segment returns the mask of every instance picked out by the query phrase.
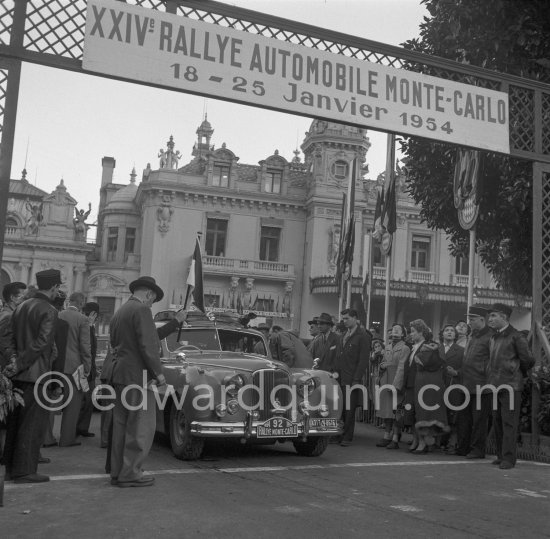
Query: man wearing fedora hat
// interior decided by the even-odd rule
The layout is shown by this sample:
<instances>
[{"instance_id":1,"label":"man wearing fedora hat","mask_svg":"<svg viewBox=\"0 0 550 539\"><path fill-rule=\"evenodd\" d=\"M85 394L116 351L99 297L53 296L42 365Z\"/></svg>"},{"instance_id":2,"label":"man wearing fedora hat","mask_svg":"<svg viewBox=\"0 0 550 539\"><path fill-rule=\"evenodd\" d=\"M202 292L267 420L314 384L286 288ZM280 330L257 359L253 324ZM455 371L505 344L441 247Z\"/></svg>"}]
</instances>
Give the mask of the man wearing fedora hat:
<instances>
[{"instance_id":1,"label":"man wearing fedora hat","mask_svg":"<svg viewBox=\"0 0 550 539\"><path fill-rule=\"evenodd\" d=\"M314 360L318 360L315 364L316 369L324 370L333 373L336 369L336 361L340 337L331 330L334 324L331 316L327 313L322 313L317 317L317 324L319 328L319 334L316 338L318 345L313 356Z\"/></svg>"},{"instance_id":2,"label":"man wearing fedora hat","mask_svg":"<svg viewBox=\"0 0 550 539\"><path fill-rule=\"evenodd\" d=\"M481 390L480 388L486 385L490 353L490 339L493 331L486 324L487 309L480 305L469 306L467 317L471 332L465 345L462 366L462 383L469 396L468 405L457 413L457 446L453 453L472 459L484 458L488 429L488 423L491 412L491 394L488 389ZM448 454L453 454L452 447Z\"/></svg>"},{"instance_id":3,"label":"man wearing fedora hat","mask_svg":"<svg viewBox=\"0 0 550 539\"><path fill-rule=\"evenodd\" d=\"M44 384L56 357L54 340L57 317L57 311L51 303L57 295L62 282L59 270L48 269L36 273L37 291L30 297L17 306L13 315L13 324L14 340L17 353L14 386L21 391L25 405L17 407L9 422L3 459L7 474L18 483L35 483L49 481L49 476L36 473L40 455L40 448L43 443L48 423L49 412L35 396L35 387L37 383Z\"/></svg>"},{"instance_id":4,"label":"man wearing fedora hat","mask_svg":"<svg viewBox=\"0 0 550 539\"><path fill-rule=\"evenodd\" d=\"M489 383L497 388L497 405L493 412L493 426L496 440L497 458L493 463L501 469L509 469L514 467L516 462L517 430L519 423L523 379L527 372L535 363L525 336L510 325L509 320L512 313L512 308L502 303L494 303L489 310L488 324L494 331L490 344Z\"/></svg>"},{"instance_id":5,"label":"man wearing fedora hat","mask_svg":"<svg viewBox=\"0 0 550 539\"><path fill-rule=\"evenodd\" d=\"M151 311L152 304L163 299L164 293L152 277L142 276L128 285L133 296L114 314L110 324L110 342L113 355L113 366L112 381L116 394L115 406L113 412L113 428L111 454L111 483L120 487L152 486L154 477L143 475L142 466L151 448L156 428L156 410L154 396L149 387L152 384L165 385L166 381L162 371L159 352L160 344ZM145 381L148 387L142 388Z\"/></svg>"}]
</instances>

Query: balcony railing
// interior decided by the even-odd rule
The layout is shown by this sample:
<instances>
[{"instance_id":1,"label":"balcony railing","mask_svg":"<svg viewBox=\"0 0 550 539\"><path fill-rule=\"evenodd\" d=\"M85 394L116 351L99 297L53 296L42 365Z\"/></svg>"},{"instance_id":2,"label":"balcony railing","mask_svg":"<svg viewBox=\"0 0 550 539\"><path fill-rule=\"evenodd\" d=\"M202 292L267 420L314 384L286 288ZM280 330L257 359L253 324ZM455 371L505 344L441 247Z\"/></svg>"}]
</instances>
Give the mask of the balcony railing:
<instances>
[{"instance_id":1,"label":"balcony railing","mask_svg":"<svg viewBox=\"0 0 550 539\"><path fill-rule=\"evenodd\" d=\"M468 279L469 281L468 275L463 275L453 274L455 275L451 275L451 279L450 280L451 284L458 286L468 286ZM474 278L474 285L475 287L478 283L478 278L476 275Z\"/></svg>"},{"instance_id":2,"label":"balcony railing","mask_svg":"<svg viewBox=\"0 0 550 539\"><path fill-rule=\"evenodd\" d=\"M373 277L376 279L385 279L386 277L386 269L387 268L383 267L374 266L373 269Z\"/></svg>"},{"instance_id":3,"label":"balcony railing","mask_svg":"<svg viewBox=\"0 0 550 539\"><path fill-rule=\"evenodd\" d=\"M435 274L431 272L416 270L408 270L407 274L407 278L409 281L425 283L430 283L434 282L434 278Z\"/></svg>"},{"instance_id":4,"label":"balcony railing","mask_svg":"<svg viewBox=\"0 0 550 539\"><path fill-rule=\"evenodd\" d=\"M23 238L25 228L17 226L7 225L5 229L5 238L8 239L19 239Z\"/></svg>"},{"instance_id":5,"label":"balcony railing","mask_svg":"<svg viewBox=\"0 0 550 539\"><path fill-rule=\"evenodd\" d=\"M283 278L295 278L295 268L293 264L278 262L264 261L241 259L236 259L206 255L203 258L203 267L205 271L217 273L222 273L233 272L237 274L241 273L250 276L254 275L263 276L269 276Z\"/></svg>"}]
</instances>

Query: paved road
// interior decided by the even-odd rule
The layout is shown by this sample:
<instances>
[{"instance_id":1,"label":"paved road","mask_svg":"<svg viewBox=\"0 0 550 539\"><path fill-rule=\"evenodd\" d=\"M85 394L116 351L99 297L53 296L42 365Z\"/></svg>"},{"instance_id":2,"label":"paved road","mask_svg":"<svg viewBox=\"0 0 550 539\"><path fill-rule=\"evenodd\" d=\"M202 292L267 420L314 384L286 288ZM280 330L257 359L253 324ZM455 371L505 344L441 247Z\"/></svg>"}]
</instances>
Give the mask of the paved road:
<instances>
[{"instance_id":1,"label":"paved road","mask_svg":"<svg viewBox=\"0 0 550 539\"><path fill-rule=\"evenodd\" d=\"M112 487L103 471L104 450L100 449L97 438L83 439L83 447L46 449L42 452L53 462L41 466L40 471L51 474L52 482L39 485L6 484L5 507L0 509L0 534L1 538L120 537L136 538L239 537L261 538L282 537L326 538L355 537L473 537L494 538L517 537L550 537L550 465L521 461L514 470L503 471L491 465L491 459L472 461L436 454L413 456L406 451L406 443L397 452L373 447L382 431L359 423L355 444L347 448L331 445L323 456L316 458L297 457L290 444L247 449L237 445L208 448L203 459L196 462L182 462L173 458L168 447L160 441L155 444L147 464L149 472L156 476L156 484L151 488L123 489Z\"/></svg>"}]
</instances>

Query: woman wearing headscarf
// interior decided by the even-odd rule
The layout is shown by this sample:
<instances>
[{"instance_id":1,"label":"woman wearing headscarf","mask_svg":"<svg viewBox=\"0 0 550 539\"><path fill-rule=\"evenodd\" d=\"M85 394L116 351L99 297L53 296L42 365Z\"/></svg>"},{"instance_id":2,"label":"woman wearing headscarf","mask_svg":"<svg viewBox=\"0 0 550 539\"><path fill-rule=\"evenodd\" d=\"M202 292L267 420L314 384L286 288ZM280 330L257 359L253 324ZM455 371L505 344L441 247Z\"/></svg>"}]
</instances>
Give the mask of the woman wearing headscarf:
<instances>
[{"instance_id":1,"label":"woman wearing headscarf","mask_svg":"<svg viewBox=\"0 0 550 539\"><path fill-rule=\"evenodd\" d=\"M410 322L411 336L414 343L410 356L416 367L416 372L414 393L415 427L416 437L418 441L417 448L411 447L412 452L416 454L427 453L430 446L435 443L435 437L449 432L446 409L444 402L443 362L440 357L438 345L431 340L431 331L422 319Z\"/></svg>"}]
</instances>

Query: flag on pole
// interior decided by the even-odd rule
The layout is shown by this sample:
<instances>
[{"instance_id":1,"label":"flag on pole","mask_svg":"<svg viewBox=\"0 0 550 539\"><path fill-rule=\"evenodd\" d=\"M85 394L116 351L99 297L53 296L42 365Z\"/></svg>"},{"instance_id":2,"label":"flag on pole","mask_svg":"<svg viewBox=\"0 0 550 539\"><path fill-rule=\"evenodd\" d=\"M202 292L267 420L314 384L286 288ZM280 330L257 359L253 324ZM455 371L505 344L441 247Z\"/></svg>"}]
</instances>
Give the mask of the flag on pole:
<instances>
[{"instance_id":1,"label":"flag on pole","mask_svg":"<svg viewBox=\"0 0 550 539\"><path fill-rule=\"evenodd\" d=\"M187 280L188 289L187 291L185 308L187 308L188 301L191 294L193 295L193 302L196 308L204 313L205 311L204 303L203 282L202 257L199 239L197 238Z\"/></svg>"},{"instance_id":2,"label":"flag on pole","mask_svg":"<svg viewBox=\"0 0 550 539\"><path fill-rule=\"evenodd\" d=\"M395 138L392 134L389 144L387 159L386 176L384 200L383 209L382 224L388 233L393 234L396 230L396 177L394 164L393 160L395 155Z\"/></svg>"},{"instance_id":3,"label":"flag on pole","mask_svg":"<svg viewBox=\"0 0 550 539\"><path fill-rule=\"evenodd\" d=\"M356 164L358 159L354 159L352 164L348 190L346 214L345 233L344 237L343 254L341 273L346 276L346 280L352 280L351 269L353 257L355 238L355 220L354 216L355 196Z\"/></svg>"},{"instance_id":4,"label":"flag on pole","mask_svg":"<svg viewBox=\"0 0 550 539\"><path fill-rule=\"evenodd\" d=\"M338 252L336 262L336 272L335 277L336 285L339 291L341 281L342 273L341 269L343 265L343 248L345 231L346 203L346 195L347 194L343 193L342 200L341 216L340 225L340 232L338 248Z\"/></svg>"},{"instance_id":5,"label":"flag on pole","mask_svg":"<svg viewBox=\"0 0 550 539\"><path fill-rule=\"evenodd\" d=\"M382 217L383 208L384 204L384 193L382 188L378 187L377 193L377 197L374 215L374 224L373 237L379 242L381 241L383 232Z\"/></svg>"}]
</instances>

